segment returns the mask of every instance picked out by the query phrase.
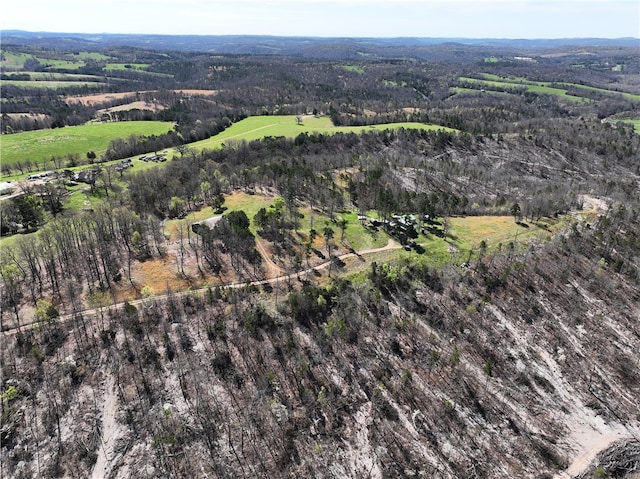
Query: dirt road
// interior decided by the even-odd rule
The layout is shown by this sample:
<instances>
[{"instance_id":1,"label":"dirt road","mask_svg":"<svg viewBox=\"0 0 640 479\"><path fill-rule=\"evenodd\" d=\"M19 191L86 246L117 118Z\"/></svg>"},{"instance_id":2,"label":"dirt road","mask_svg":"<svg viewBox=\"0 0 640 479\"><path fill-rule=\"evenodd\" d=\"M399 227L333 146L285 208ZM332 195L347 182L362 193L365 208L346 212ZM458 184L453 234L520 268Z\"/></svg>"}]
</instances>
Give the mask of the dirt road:
<instances>
[{"instance_id":1,"label":"dirt road","mask_svg":"<svg viewBox=\"0 0 640 479\"><path fill-rule=\"evenodd\" d=\"M364 255L373 254L389 250L400 249L401 245L390 239L384 247L363 250L359 252L352 252L343 254L332 259L290 275L282 274L269 278L248 282L242 281L214 284L198 289L172 293L174 296L181 297L188 294L199 293L204 293L210 287L214 287L218 286L228 288L237 288L249 285L260 285L273 284L294 279L298 279L315 271L325 269L331 264L339 260L343 260L352 257L359 257ZM77 314L88 315L98 315L101 309L97 308L95 309L85 309L62 315L55 319L56 322L65 322ZM3 335L7 336L15 334L22 329L27 328L37 323L38 321L23 322L20 327L10 328L2 331ZM149 297L130 301L128 303L135 306L155 299L162 300L167 298L169 294L158 294ZM269 263L270 261L272 265L269 269L276 272L280 271L279 267L268 258L264 259ZM112 304L109 308L101 308L104 310L111 308L121 308L125 302ZM263 247L261 253L266 253Z\"/></svg>"}]
</instances>

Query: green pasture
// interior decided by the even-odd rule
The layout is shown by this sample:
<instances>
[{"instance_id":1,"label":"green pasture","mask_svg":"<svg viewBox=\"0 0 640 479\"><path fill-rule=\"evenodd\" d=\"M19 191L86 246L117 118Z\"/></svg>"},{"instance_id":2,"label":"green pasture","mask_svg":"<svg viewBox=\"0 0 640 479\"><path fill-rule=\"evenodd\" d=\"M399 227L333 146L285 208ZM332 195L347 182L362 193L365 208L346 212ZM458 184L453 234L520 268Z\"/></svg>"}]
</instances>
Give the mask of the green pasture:
<instances>
[{"instance_id":1,"label":"green pasture","mask_svg":"<svg viewBox=\"0 0 640 479\"><path fill-rule=\"evenodd\" d=\"M310 229L314 228L318 234L316 242L316 246L323 243L322 237L324 228L329 225L334 231L334 241L339 247L342 233L339 223L340 220L345 220L345 243L350 245L357 251L383 247L387 244L389 237L382 231L372 231L362 226L358 220L356 212L344 211L336 214L337 223L331 222L329 217L319 211L313 211L308 207L303 207L298 210L300 214L298 232L300 234L299 241L304 241L308 236ZM257 233L253 218L261 208L268 208L274 204L275 197L258 194L250 194L243 192L235 192L225 196L225 214L231 211L244 211L251 222L250 229L253 233ZM166 221L166 230L172 240L177 239L177 228L181 221L185 221L189 224L206 219L215 215L211 207L207 206L199 210L189 213L184 220L176 219Z\"/></svg>"},{"instance_id":2,"label":"green pasture","mask_svg":"<svg viewBox=\"0 0 640 479\"><path fill-rule=\"evenodd\" d=\"M78 69L86 65L85 61L79 60L50 59L48 58L37 58L41 64L45 68L60 69L73 70Z\"/></svg>"},{"instance_id":3,"label":"green pasture","mask_svg":"<svg viewBox=\"0 0 640 479\"><path fill-rule=\"evenodd\" d=\"M460 87L451 87L449 90L457 94L472 93L477 95L477 94L481 93L479 89ZM507 91L485 90L482 94L495 95L493 96L506 95L512 95L514 94Z\"/></svg>"},{"instance_id":4,"label":"green pasture","mask_svg":"<svg viewBox=\"0 0 640 479\"><path fill-rule=\"evenodd\" d=\"M564 85L575 88L593 91L606 94L613 95L619 95L628 100L635 101L640 101L640 95L614 90L607 89L588 86L579 84L571 83L566 83L562 82L556 84Z\"/></svg>"},{"instance_id":5,"label":"green pasture","mask_svg":"<svg viewBox=\"0 0 640 479\"><path fill-rule=\"evenodd\" d=\"M389 237L384 231L380 230L376 231L363 226L358 219L356 212L339 212L336 216L338 221L334 224L329 222L329 226L334 230L334 238L339 245L342 232L339 223L342 220L346 221L345 236L346 241L354 250L359 251L384 247L388 243ZM316 221L314 227L321 235L323 229L329 218L323 217L321 221ZM377 216L373 211L369 216ZM307 227L306 231L310 230Z\"/></svg>"},{"instance_id":6,"label":"green pasture","mask_svg":"<svg viewBox=\"0 0 640 479\"><path fill-rule=\"evenodd\" d=\"M235 192L225 196L225 213L232 211L244 211L251 223L250 229L255 235L256 229L253 223L253 218L258 211L263 207L267 208L273 204L274 198L261 195L252 195L242 192ZM201 221L216 215L210 206L206 206L196 211L190 212L185 219L174 219L166 221L166 230L170 235L171 240L175 240L180 222L185 221L190 225L191 223Z\"/></svg>"},{"instance_id":7,"label":"green pasture","mask_svg":"<svg viewBox=\"0 0 640 479\"><path fill-rule=\"evenodd\" d=\"M100 82L77 81L43 80L28 81L16 80L3 80L3 85L11 85L16 87L27 88L54 89L59 89L71 87L81 87L98 88L107 85L106 83Z\"/></svg>"},{"instance_id":8,"label":"green pasture","mask_svg":"<svg viewBox=\"0 0 640 479\"><path fill-rule=\"evenodd\" d=\"M623 121L626 123L632 124L636 133L640 134L640 119L631 119Z\"/></svg>"},{"instance_id":9,"label":"green pasture","mask_svg":"<svg viewBox=\"0 0 640 479\"><path fill-rule=\"evenodd\" d=\"M1 66L3 71L14 71L21 70L24 66L24 62L30 58L34 58L33 55L22 53L16 53L5 51L1 51L0 53L2 57Z\"/></svg>"},{"instance_id":10,"label":"green pasture","mask_svg":"<svg viewBox=\"0 0 640 479\"><path fill-rule=\"evenodd\" d=\"M536 238L546 239L551 237L560 223L556 220L543 219L538 224L528 223L524 226L516 224L512 216L469 216L448 218L449 228L446 240L437 236L420 234L415 241L424 248L424 253L418 254L415 250L407 251L402 250L397 255L404 257L409 256L422 257L431 264L443 264L451 261L458 264L478 257L482 240L486 243L487 252L504 251L512 246L516 249Z\"/></svg>"},{"instance_id":11,"label":"green pasture","mask_svg":"<svg viewBox=\"0 0 640 479\"><path fill-rule=\"evenodd\" d=\"M107 63L104 68L105 71L125 71L129 70L138 71L142 71L149 67L151 64L137 63Z\"/></svg>"},{"instance_id":12,"label":"green pasture","mask_svg":"<svg viewBox=\"0 0 640 479\"><path fill-rule=\"evenodd\" d=\"M527 91L539 94L545 94L557 96L572 102L589 102L589 99L572 95L568 95L566 90L558 88L543 85L538 83L522 81L513 81L513 82L493 80L483 80L467 77L460 77L460 81L468 83L476 84L480 87L517 88L523 88Z\"/></svg>"},{"instance_id":13,"label":"green pasture","mask_svg":"<svg viewBox=\"0 0 640 479\"><path fill-rule=\"evenodd\" d=\"M497 81L502 82L507 81L512 82L532 84L534 83L523 77L503 77L499 75L487 73L480 73L483 79Z\"/></svg>"},{"instance_id":14,"label":"green pasture","mask_svg":"<svg viewBox=\"0 0 640 479\"><path fill-rule=\"evenodd\" d=\"M71 73L49 72L22 71L20 74L28 74L32 81L91 81L102 80L105 76L100 76L83 74Z\"/></svg>"},{"instance_id":15,"label":"green pasture","mask_svg":"<svg viewBox=\"0 0 640 479\"><path fill-rule=\"evenodd\" d=\"M31 131L1 136L0 161L7 164L12 164L18 161L29 159L33 162L41 162L49 160L52 156L65 158L68 154L78 154L84 157L88 151L94 151L98 156L105 152L110 141L116 138L124 138L134 135L159 135L167 132L172 129L172 124L168 122L148 121L133 121L129 122L98 123L54 129Z\"/></svg>"},{"instance_id":16,"label":"green pasture","mask_svg":"<svg viewBox=\"0 0 640 479\"><path fill-rule=\"evenodd\" d=\"M485 241L488 252L509 248L511 244L526 243L535 238L549 238L562 222L558 220L544 219L537 223L516 224L512 216L469 216L448 218L449 226L447 240L431 234L426 235L420 234L416 240L425 250L424 256L428 256L432 263L444 263L452 260L460 262L466 261L470 253L474 258L479 254L481 241ZM316 248L324 244L322 237L324 228L328 226L334 230L334 241L338 247L343 247L340 242L342 235L340 223L343 219L346 223L344 237L346 244L358 251L362 251L384 247L389 242L389 237L382 228L377 230L361 225L355 211L341 211L335 214L335 223L323 213L304 207L298 210L301 215L298 230L301 236L299 240L303 242L312 227L317 231ZM257 232L252 220L260 208L269 208L274 202L274 197L258 194L252 195L242 192L235 192L225 197L226 212L243 210L251 221L251 229L253 233ZM213 210L209 207L190 213L185 219L188 224L214 216ZM176 239L177 226L181 220L167 221L166 228L172 239ZM396 250L394 256L409 254L418 255L414 250L407 252Z\"/></svg>"},{"instance_id":17,"label":"green pasture","mask_svg":"<svg viewBox=\"0 0 640 479\"><path fill-rule=\"evenodd\" d=\"M594 87L568 82L549 82L539 81L541 82L532 81L522 77L502 77L498 75L486 73L480 73L484 80L480 80L461 76L461 80L468 81L484 81L489 84L496 86L500 86L504 85L509 86L527 86L527 91L537 91L541 93L556 94L566 94L566 90L551 86L556 85L592 91L610 95L619 95L626 99L633 101L640 101L640 95L609 89ZM529 87L533 88L538 87L543 88L543 90L530 89ZM568 95L570 99L573 96Z\"/></svg>"},{"instance_id":18,"label":"green pasture","mask_svg":"<svg viewBox=\"0 0 640 479\"><path fill-rule=\"evenodd\" d=\"M448 242L463 251L476 250L482 241L486 241L488 250L501 247L498 245L506 246L509 242L528 239L538 235L551 236L550 232L558 225L558 220L544 219L537 223L529 223L517 224L512 216L468 216L466 217L455 217L448 219L450 225Z\"/></svg>"},{"instance_id":19,"label":"green pasture","mask_svg":"<svg viewBox=\"0 0 640 479\"><path fill-rule=\"evenodd\" d=\"M101 53L95 52L88 52L84 51L84 52L73 53L73 57L82 60L104 61L108 61L111 57L107 55Z\"/></svg>"},{"instance_id":20,"label":"green pasture","mask_svg":"<svg viewBox=\"0 0 640 479\"><path fill-rule=\"evenodd\" d=\"M370 130L381 130L401 128L414 129L456 131L450 128L441 126L414 122L392 123L378 125L349 127L335 127L329 117L304 116L302 122L298 124L295 115L285 115L283 116L257 116L247 118L232 125L224 131L208 139L190 144L193 148L200 149L206 148L211 149L219 148L224 144L229 145L236 141L249 141L261 139L269 136L276 137L281 136L293 138L302 133L312 134L317 133L327 134L342 133L359 133Z\"/></svg>"},{"instance_id":21,"label":"green pasture","mask_svg":"<svg viewBox=\"0 0 640 479\"><path fill-rule=\"evenodd\" d=\"M345 70L359 74L363 74L364 73L364 69L360 66L354 65L341 65L341 67Z\"/></svg>"}]
</instances>

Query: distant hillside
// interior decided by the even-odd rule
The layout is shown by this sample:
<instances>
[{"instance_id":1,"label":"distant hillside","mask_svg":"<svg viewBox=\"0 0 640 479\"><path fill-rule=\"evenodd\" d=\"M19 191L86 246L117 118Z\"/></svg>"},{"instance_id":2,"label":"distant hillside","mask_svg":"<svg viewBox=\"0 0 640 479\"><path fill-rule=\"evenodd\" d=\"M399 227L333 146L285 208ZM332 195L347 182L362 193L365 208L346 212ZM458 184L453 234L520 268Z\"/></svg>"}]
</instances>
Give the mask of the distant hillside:
<instances>
[{"instance_id":1,"label":"distant hillside","mask_svg":"<svg viewBox=\"0 0 640 479\"><path fill-rule=\"evenodd\" d=\"M538 39L480 39L458 38L339 38L293 37L243 35L177 35L64 33L42 32L30 32L15 30L2 31L3 43L67 49L89 48L94 49L127 46L161 50L204 51L232 54L263 54L296 55L320 58L360 58L364 55L372 55L384 58L395 57L406 57L425 58L440 50L449 48L453 45L475 51L486 48L497 49L533 49L586 46L613 47L638 47L640 40L633 38L606 39L598 38Z\"/></svg>"}]
</instances>

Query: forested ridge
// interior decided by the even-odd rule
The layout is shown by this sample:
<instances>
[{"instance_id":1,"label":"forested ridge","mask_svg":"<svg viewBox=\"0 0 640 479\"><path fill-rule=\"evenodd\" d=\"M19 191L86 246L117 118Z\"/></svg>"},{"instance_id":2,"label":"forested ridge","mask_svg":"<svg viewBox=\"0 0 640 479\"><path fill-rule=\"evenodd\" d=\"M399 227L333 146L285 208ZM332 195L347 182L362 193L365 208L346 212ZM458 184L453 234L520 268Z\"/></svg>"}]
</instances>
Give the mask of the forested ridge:
<instances>
[{"instance_id":1,"label":"forested ridge","mask_svg":"<svg viewBox=\"0 0 640 479\"><path fill-rule=\"evenodd\" d=\"M96 122L151 120L172 121L172 130L162 135L113 138L103 153L70 154L37 163L28 158L2 165L3 181L23 185L0 200L1 352L1 477L631 477L640 470L639 377L640 317L640 159L638 58L629 47L589 47L590 56L569 46L555 49L448 45L389 50L370 59L344 58L342 47L329 46L315 57L143 49L110 45L82 58L73 49L3 44L3 62L24 62L20 68L3 71L3 135ZM293 126L328 116L333 126L366 126L359 134L334 131L229 139L214 149L195 144L256 116L290 115ZM37 87L38 75L72 72L101 77L102 86ZM393 122L428 124L436 128L368 128Z\"/></svg>"}]
</instances>

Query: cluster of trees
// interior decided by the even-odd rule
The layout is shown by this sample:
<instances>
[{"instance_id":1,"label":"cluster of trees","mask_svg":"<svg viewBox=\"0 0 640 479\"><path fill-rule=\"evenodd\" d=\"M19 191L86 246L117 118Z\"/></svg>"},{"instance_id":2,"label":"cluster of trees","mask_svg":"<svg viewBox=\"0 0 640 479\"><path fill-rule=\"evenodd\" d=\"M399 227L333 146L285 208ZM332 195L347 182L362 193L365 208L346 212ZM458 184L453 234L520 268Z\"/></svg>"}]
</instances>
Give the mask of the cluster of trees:
<instances>
[{"instance_id":1,"label":"cluster of trees","mask_svg":"<svg viewBox=\"0 0 640 479\"><path fill-rule=\"evenodd\" d=\"M66 215L56 189L36 191L0 202L0 224L40 230L3 246L0 261L2 319L19 326L21 305L32 305L41 325L13 333L2 350L2 449L9 475L90 475L101 447L100 413L78 388L112 396L120 409L118 434L135 447L114 449L109 468L130 452L164 476L230 475L253 476L367 475L375 468L382 476L425 475L490 477L499 463L504 477L529 476L564 469L561 445L566 415L518 416L516 404L529 404L534 412L558 409L557 383L568 391L561 407L570 410L594 402L592 382L602 385L599 404L615 398L615 420L631 421L638 412L633 389L640 379L633 367L637 327L623 315L637 304L640 274L637 176L640 138L629 126L598 121L605 111L634 113L635 102L564 105L555 97L514 92L504 95L454 94L447 89L468 67L408 60L379 60L347 68L338 62L277 57L217 56L175 53L144 57L161 76L124 72L122 86L157 90L139 95L165 104L155 118L176 121L176 130L160 138L130 138L112 141L107 157L118 158L208 137L248 114L327 112L338 125L412 119L452 126L463 133L404 130L329 135L315 134L225 144L220 150L197 151L182 144L178 157L156 169L123 173L128 193L111 196L110 178L101 179L107 199L93 211ZM225 274L225 267L248 279L262 278L263 266L250 221L276 254L287 254L294 271L322 234L329 258L336 243L333 222L296 236L299 204L322 209L331 217L343 206L378 211L382 219L401 212L441 216L497 212L534 219L580 206L579 194L600 194L622 202L588 225L578 224L543 245L477 245L466 268L434 269L422 256L371 265L362 275L320 286L308 278L286 284L287 295L276 286L211 289L147 300L140 308L129 304L90 316L77 313L65 323L55 320L59 310L82 310L81 299L102 306L123 281L135 284L134 262L167 255L162 221L208 204L220 212L224 193L239 189L276 191L280 196L250 219L242 210L225 214L212 229L177 221L176 264L181 275L191 253L200 272ZM71 124L89 114L93 107L71 106L53 94L8 88L7 106L17 112L32 104L60 124ZM617 75L569 67L555 61L537 64L499 63L494 72L554 81L583 79L596 87ZM369 437L366 472L335 444L357 444L362 432ZM178 86L220 90L213 100L172 92ZM539 354L542 344L562 371L553 384L546 378L558 373ZM518 457L495 454L516 443ZM510 328L494 328L506 315L510 311ZM62 418L72 433L61 434Z\"/></svg>"},{"instance_id":2,"label":"cluster of trees","mask_svg":"<svg viewBox=\"0 0 640 479\"><path fill-rule=\"evenodd\" d=\"M105 205L93 211L68 217L61 217L49 222L35 234L18 236L11 245L3 246L1 270L4 288L2 298L3 310L14 311L18 321L18 308L23 301L34 303L46 294L51 295L56 303L70 303L76 308L81 308L79 293L86 287L89 293L107 291L123 279L132 281L131 268L134 261L165 254L164 235L160 222L152 216L140 217L126 208L112 208ZM33 198L25 194L22 198Z\"/></svg>"},{"instance_id":3,"label":"cluster of trees","mask_svg":"<svg viewBox=\"0 0 640 479\"><path fill-rule=\"evenodd\" d=\"M138 465L152 464L158 475L194 476L204 471L219 475L305 476L339 470L345 475L363 472L336 444L356 441L365 426L371 449L354 449L370 461L364 473L374 468L391 477L421 470L444 477L459 477L470 471L480 477L515 477L555 473L566 468L563 434L567 418L552 411L591 404L610 421L633 421L637 412L634 389L639 380L634 353L637 348L636 324L623 313L637 304L639 258L637 210L622 208L610 211L589 228L578 225L565 236L533 248L507 247L499 253L481 255L466 268L441 272L418 260L373 264L355 280L337 279L325 286L307 283L278 302L258 287L218 288L149 300L143 305L106 308L97 314L76 314L62 325L48 303L37 305L43 321L39 328L26 328L8 337L0 353L6 379L2 391L4 423L2 446L7 473L91 474L104 447L113 454L108 466L114 472L131 458ZM112 438L103 433L104 414L117 414L118 427ZM82 389L111 404L117 412L106 411L77 393ZM562 359L550 366L540 352L551 355L562 349ZM535 413L522 416L519 404L528 404ZM514 443L522 455L504 457ZM247 224L240 214L228 224ZM510 328L496 328L495 323L508 320ZM514 341L518 337L538 338L536 342ZM133 447L109 448L120 441ZM450 455L451 443L462 454ZM62 420L72 434L63 434ZM560 387L573 393L558 395ZM592 349L587 358L580 350Z\"/></svg>"},{"instance_id":4,"label":"cluster of trees","mask_svg":"<svg viewBox=\"0 0 640 479\"><path fill-rule=\"evenodd\" d=\"M298 114L310 111L328 112L331 104L337 121L346 124L366 124L372 121L371 111L378 114L378 123L399 117L399 111L410 109L421 110L444 107L451 95L450 88L460 76L476 74L479 66L466 64L459 51L450 53L459 56L456 62L407 59L378 58L374 61L359 61L347 66L341 61L325 59L312 60L294 57L265 55L219 55L215 57L197 52L158 52L136 49L111 48L102 52L110 57L110 62L149 64L148 72L138 72L132 69L109 71L109 78L118 79L109 83L108 90L140 92L137 99L148 98L164 106L163 110L152 115L182 123L194 112L217 112L225 108L233 115L248 115L281 113ZM625 90L624 77L640 68L633 56L620 51L617 58L604 58L608 62L617 62L626 66L623 72L608 72L595 68L575 69L576 58L570 55L552 60L542 58L537 62L508 62L482 65L483 69L502 76L524 77L540 81L569 82L607 88L614 84L621 91ZM2 93L6 100L2 110L8 113L35 112L47 114L55 124L69 124L94 115L96 106L66 105L57 92L8 85ZM548 107L547 99L517 89L508 97L512 107L519 108L543 101L539 112ZM214 101L171 91L179 88L216 90L219 94ZM86 66L76 73L97 74L104 80L104 61L85 60ZM570 107L591 111L608 102L600 94L580 90L581 94L594 94L599 100L590 105ZM65 58L64 52L39 48L35 53L38 57ZM13 123L14 119L3 117L3 132L8 129L32 128L33 125ZM609 98L620 109L636 108L633 102ZM69 87L64 90L67 95L90 91L86 87ZM114 100L106 100L100 108L115 106ZM483 52L468 50L477 59L482 59ZM66 71L48 67L47 71Z\"/></svg>"},{"instance_id":5,"label":"cluster of trees","mask_svg":"<svg viewBox=\"0 0 640 479\"><path fill-rule=\"evenodd\" d=\"M503 95L453 94L449 89L461 75L469 74L468 65L387 59L346 66L339 62L268 56L210 56L197 53L171 52L164 55L126 50L119 52L130 63L136 54L151 64L151 70L165 75L139 74L135 98L164 105L151 115L155 119L176 121L175 129L162 136L113 139L103 159L116 159L177 145L180 156L159 169L121 174L128 184L127 195L118 195L118 205L131 209L140 218L177 217L203 205L219 205L221 196L237 188L276 190L286 202L283 209L266 210L254 219L264 237L286 245L284 230L296 226L295 204L304 203L322 209L330 215L347 204L363 212L376 209L383 218L395 213L418 213L432 216L496 213L509 214L510 205L519 204L522 215L532 218L563 212L580 205L579 193L597 193L624 201L637 201L637 190L629 173L637 174L640 138L629 125L600 122L598 108L608 102L568 105L551 96L520 94ZM401 130L352 134L302 134L293 139L269 138L247 142L228 141L221 150L196 151L185 144L214 135L248 114L303 113L311 111L328 113L336 124L362 125L392 121L429 121L459 129L460 133ZM52 91L6 91L7 112L18 112L30 108L58 125L79 122L94 114L97 107L68 102ZM2 203L3 234L20 224L31 230L41 226L45 218L65 213L59 190L51 188ZM492 67L496 74L534 77L548 81L579 81L579 73L558 61L529 66L504 63ZM233 268L258 267L253 251L226 246L219 237L199 240L199 263L213 270L221 268L221 250L240 255L233 258ZM597 87L621 79L620 75L586 70L583 81ZM96 157L52 159L56 167L96 161ZM172 89L186 86L217 91L217 95L206 97ZM613 105L631 115L638 104L627 101ZM108 175L100 180L107 197L113 184ZM110 100L100 107L116 106L130 100ZM38 167L22 162L16 166L22 172Z\"/></svg>"}]
</instances>

